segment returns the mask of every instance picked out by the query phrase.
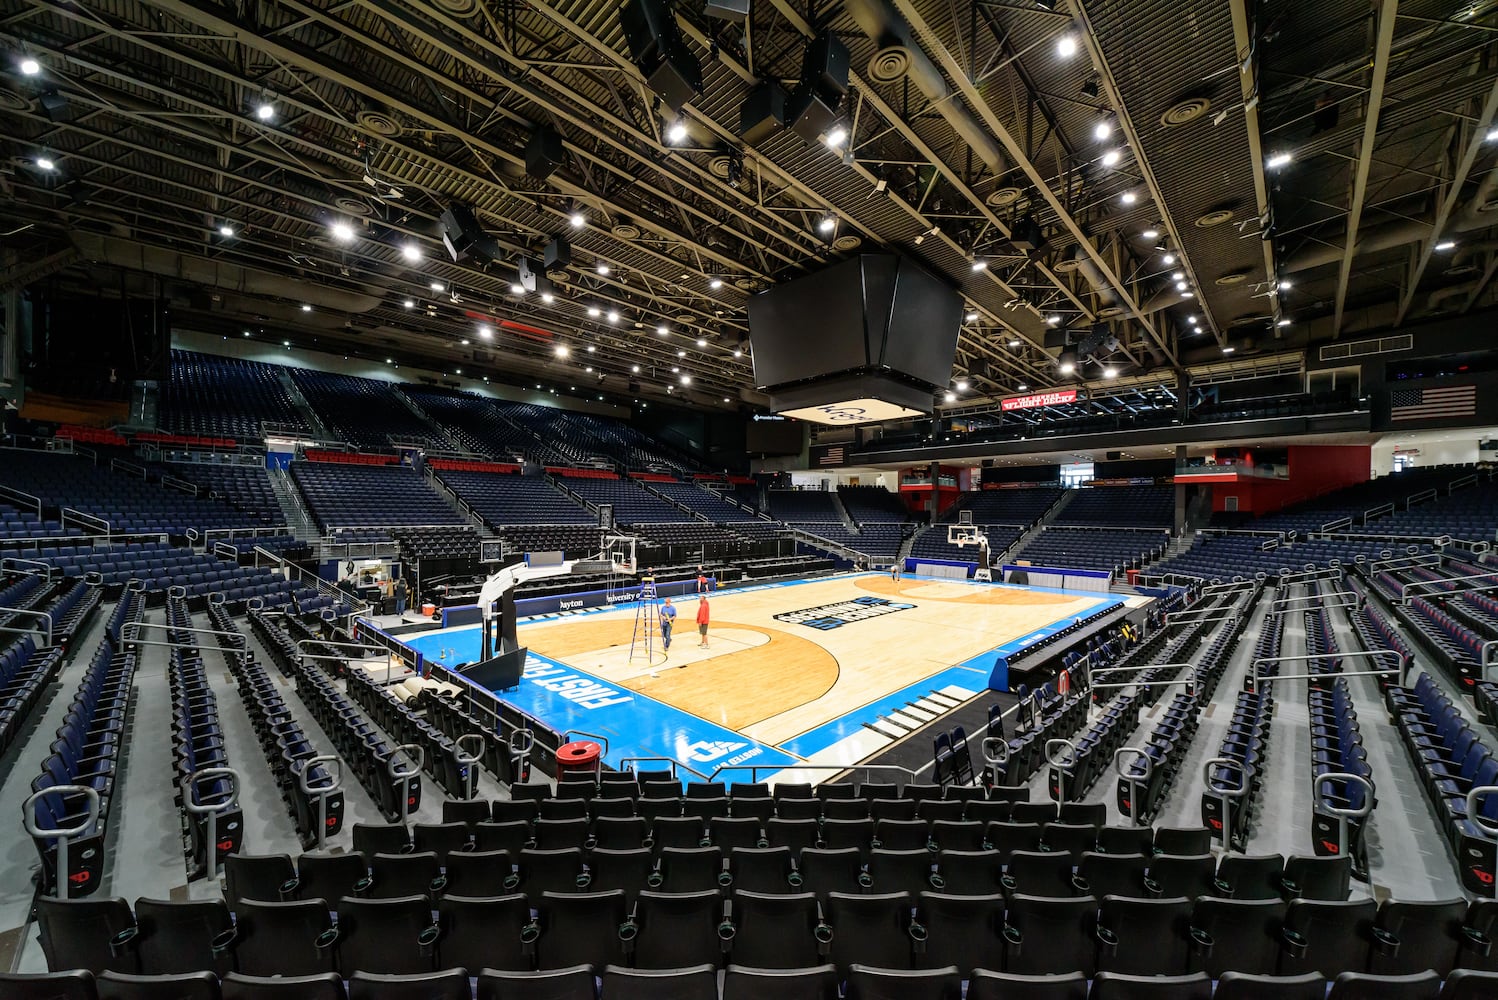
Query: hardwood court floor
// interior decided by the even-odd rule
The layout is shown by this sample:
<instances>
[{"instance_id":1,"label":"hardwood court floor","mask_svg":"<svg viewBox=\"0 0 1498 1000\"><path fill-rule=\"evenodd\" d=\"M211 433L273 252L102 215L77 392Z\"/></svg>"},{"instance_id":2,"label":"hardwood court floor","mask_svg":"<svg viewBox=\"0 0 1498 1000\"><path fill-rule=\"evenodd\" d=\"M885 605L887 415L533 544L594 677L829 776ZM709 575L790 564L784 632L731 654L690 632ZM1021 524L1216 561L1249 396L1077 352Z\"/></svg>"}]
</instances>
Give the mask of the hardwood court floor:
<instances>
[{"instance_id":1,"label":"hardwood court floor","mask_svg":"<svg viewBox=\"0 0 1498 1000\"><path fill-rule=\"evenodd\" d=\"M519 628L519 641L536 652L774 745L1021 636L1094 607L1097 598L1012 588L923 579L890 580L886 575L839 576L792 586L739 592L730 590L711 597L710 649L698 649L695 597L679 598L677 626L669 654L662 655L656 635L654 660L629 656L635 621L634 609L528 623ZM774 617L872 596L904 604L909 607L824 630Z\"/></svg>"}]
</instances>

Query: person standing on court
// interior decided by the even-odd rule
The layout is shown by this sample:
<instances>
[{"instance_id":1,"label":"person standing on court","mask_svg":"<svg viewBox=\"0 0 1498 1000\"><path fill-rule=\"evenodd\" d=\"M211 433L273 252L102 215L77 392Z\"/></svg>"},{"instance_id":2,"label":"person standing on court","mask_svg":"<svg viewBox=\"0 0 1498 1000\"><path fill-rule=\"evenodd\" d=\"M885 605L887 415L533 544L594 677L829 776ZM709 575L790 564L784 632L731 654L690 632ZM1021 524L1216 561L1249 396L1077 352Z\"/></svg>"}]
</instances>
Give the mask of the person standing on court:
<instances>
[{"instance_id":1,"label":"person standing on court","mask_svg":"<svg viewBox=\"0 0 1498 1000\"><path fill-rule=\"evenodd\" d=\"M677 613L676 609L672 604L671 599L666 597L659 613L661 633L663 641L663 649L668 652L671 642L672 630Z\"/></svg>"},{"instance_id":2,"label":"person standing on court","mask_svg":"<svg viewBox=\"0 0 1498 1000\"><path fill-rule=\"evenodd\" d=\"M708 637L709 620L710 620L709 604L706 595L699 597L699 602L696 619L700 637L699 648L709 648Z\"/></svg>"},{"instance_id":3,"label":"person standing on court","mask_svg":"<svg viewBox=\"0 0 1498 1000\"><path fill-rule=\"evenodd\" d=\"M393 594L395 602L395 611L398 616L403 616L406 608L407 600L409 591L405 579L402 577L396 580L393 590Z\"/></svg>"},{"instance_id":4,"label":"person standing on court","mask_svg":"<svg viewBox=\"0 0 1498 1000\"><path fill-rule=\"evenodd\" d=\"M890 570L892 582L898 584L901 576L901 566L898 560L891 564Z\"/></svg>"}]
</instances>

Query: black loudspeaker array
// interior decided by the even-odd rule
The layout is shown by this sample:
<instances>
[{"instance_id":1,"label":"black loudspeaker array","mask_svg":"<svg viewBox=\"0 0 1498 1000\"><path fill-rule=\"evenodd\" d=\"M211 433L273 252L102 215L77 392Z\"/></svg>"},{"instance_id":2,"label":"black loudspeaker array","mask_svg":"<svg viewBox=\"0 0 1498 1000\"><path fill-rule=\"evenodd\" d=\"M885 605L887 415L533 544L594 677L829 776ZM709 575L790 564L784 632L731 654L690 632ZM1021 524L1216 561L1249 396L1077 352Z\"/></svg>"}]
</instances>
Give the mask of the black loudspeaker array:
<instances>
[{"instance_id":1,"label":"black loudspeaker array","mask_svg":"<svg viewBox=\"0 0 1498 1000\"><path fill-rule=\"evenodd\" d=\"M787 101L786 119L793 131L809 143L831 129L848 86L849 74L849 52L845 45L831 32L824 31L816 36L805 51L800 82Z\"/></svg>"},{"instance_id":2,"label":"black loudspeaker array","mask_svg":"<svg viewBox=\"0 0 1498 1000\"><path fill-rule=\"evenodd\" d=\"M461 203L453 203L440 216L443 242L451 257L455 262L482 255L487 238L470 207Z\"/></svg>"},{"instance_id":3,"label":"black loudspeaker array","mask_svg":"<svg viewBox=\"0 0 1498 1000\"><path fill-rule=\"evenodd\" d=\"M546 125L540 125L533 130L525 151L525 158L527 173L537 180L546 180L562 163L565 156L562 137L556 130Z\"/></svg>"},{"instance_id":4,"label":"black loudspeaker array","mask_svg":"<svg viewBox=\"0 0 1498 1000\"><path fill-rule=\"evenodd\" d=\"M701 66L684 41L671 6L666 0L628 0L619 13L620 23L634 63L646 79L653 92L673 109L680 109L701 93L703 87Z\"/></svg>"},{"instance_id":5,"label":"black loudspeaker array","mask_svg":"<svg viewBox=\"0 0 1498 1000\"><path fill-rule=\"evenodd\" d=\"M705 0L703 12L706 16L742 24L749 17L750 0Z\"/></svg>"}]
</instances>

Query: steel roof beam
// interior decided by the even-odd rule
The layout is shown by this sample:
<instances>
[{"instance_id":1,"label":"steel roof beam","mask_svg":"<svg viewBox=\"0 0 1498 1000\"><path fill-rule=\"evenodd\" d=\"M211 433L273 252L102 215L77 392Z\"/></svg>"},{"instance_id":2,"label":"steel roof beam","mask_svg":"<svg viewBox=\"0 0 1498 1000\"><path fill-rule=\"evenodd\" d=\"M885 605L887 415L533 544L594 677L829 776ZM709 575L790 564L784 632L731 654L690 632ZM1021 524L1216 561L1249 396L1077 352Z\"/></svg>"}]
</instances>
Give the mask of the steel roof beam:
<instances>
[{"instance_id":1,"label":"steel roof beam","mask_svg":"<svg viewBox=\"0 0 1498 1000\"><path fill-rule=\"evenodd\" d=\"M1478 120L1474 125L1461 159L1438 211L1431 230L1421 248L1398 308L1393 325L1397 327L1402 323L1417 293L1419 284L1462 194L1462 190L1498 112L1498 79L1494 80Z\"/></svg>"},{"instance_id":2,"label":"steel roof beam","mask_svg":"<svg viewBox=\"0 0 1498 1000\"><path fill-rule=\"evenodd\" d=\"M1349 209L1343 255L1340 263L1334 308L1332 335L1334 339L1340 335L1353 260L1356 252L1357 237L1366 195L1373 150L1377 140L1377 130L1383 98L1398 7L1398 0L1382 0L1377 19L1371 78Z\"/></svg>"},{"instance_id":3,"label":"steel roof beam","mask_svg":"<svg viewBox=\"0 0 1498 1000\"><path fill-rule=\"evenodd\" d=\"M888 0L898 9L942 67L948 77L1004 147L1012 160L1040 192L1062 224L1098 267L1123 304L1138 321L1172 365L1179 364L1175 349L1142 311L1133 296L1051 188L1022 146L967 77L958 63L910 0Z\"/></svg>"},{"instance_id":4,"label":"steel roof beam","mask_svg":"<svg viewBox=\"0 0 1498 1000\"><path fill-rule=\"evenodd\" d=\"M1074 12L1084 29L1081 34L1094 65L1101 68L1100 78L1107 92L1109 100L1115 110L1118 123L1130 147L1136 151L1135 160L1153 202L1158 211L1178 258L1191 283L1198 289L1204 288L1175 223L1163 190L1143 153L1144 146L1090 19L1084 0L1075 0ZM1226 337L1204 295L1199 295L1201 312L1211 333L1220 345L1226 345Z\"/></svg>"},{"instance_id":5,"label":"steel roof beam","mask_svg":"<svg viewBox=\"0 0 1498 1000\"><path fill-rule=\"evenodd\" d=\"M1277 283L1278 275L1272 237L1273 208L1266 177L1265 156L1262 142L1259 107L1261 97L1257 53L1257 39L1253 37L1248 6L1250 0L1229 0L1236 48L1239 61L1239 82L1253 176L1258 225L1265 267L1265 280L1269 282L1277 303Z\"/></svg>"}]
</instances>

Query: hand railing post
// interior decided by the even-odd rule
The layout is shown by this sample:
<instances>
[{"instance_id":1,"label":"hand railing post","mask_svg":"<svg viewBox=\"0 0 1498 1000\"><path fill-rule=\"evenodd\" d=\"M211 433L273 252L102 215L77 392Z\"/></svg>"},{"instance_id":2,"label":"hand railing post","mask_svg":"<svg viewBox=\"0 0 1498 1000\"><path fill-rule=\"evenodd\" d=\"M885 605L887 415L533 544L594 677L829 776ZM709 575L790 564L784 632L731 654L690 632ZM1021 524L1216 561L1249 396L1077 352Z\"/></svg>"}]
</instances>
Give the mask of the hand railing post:
<instances>
[{"instance_id":1,"label":"hand railing post","mask_svg":"<svg viewBox=\"0 0 1498 1000\"><path fill-rule=\"evenodd\" d=\"M97 791L90 786L74 785L58 785L39 790L30 795L23 803L23 828L27 834L35 838L56 840L56 853L54 861L54 887L56 898L67 900L69 891L68 866L70 840L87 834L95 828L100 814L100 800ZM41 798L50 795L66 796L79 794L85 795L87 806L83 821L72 827L64 828L42 829L37 826L36 807Z\"/></svg>"},{"instance_id":2,"label":"hand railing post","mask_svg":"<svg viewBox=\"0 0 1498 1000\"><path fill-rule=\"evenodd\" d=\"M298 776L298 784L302 792L310 799L313 795L317 795L318 807L317 846L320 851L325 848L327 824L327 796L341 787L343 771L343 760L336 755L329 754L311 757L305 760ZM332 766L328 773L329 777L326 784L313 786L309 777L314 765Z\"/></svg>"},{"instance_id":3,"label":"hand railing post","mask_svg":"<svg viewBox=\"0 0 1498 1000\"><path fill-rule=\"evenodd\" d=\"M206 878L216 879L218 874L217 824L219 814L228 810L236 804L240 787L240 775L231 767L210 767L198 770L184 779L182 789L183 807L191 816L203 815L205 819L205 854ZM229 795L222 801L211 805L196 802L195 792L199 782L218 778L227 779L230 786Z\"/></svg>"},{"instance_id":4,"label":"hand railing post","mask_svg":"<svg viewBox=\"0 0 1498 1000\"><path fill-rule=\"evenodd\" d=\"M1113 760L1114 768L1120 779L1127 787L1129 814L1133 826L1138 827L1147 825L1142 818L1143 809L1139 792L1140 778L1147 788L1152 776L1155 762L1142 748L1126 746L1116 751ZM1130 768L1122 762L1127 754L1134 754L1144 765L1144 772L1142 776L1135 776Z\"/></svg>"},{"instance_id":5,"label":"hand railing post","mask_svg":"<svg viewBox=\"0 0 1498 1000\"><path fill-rule=\"evenodd\" d=\"M401 825L405 827L409 826L410 798L408 791L408 782L413 778L418 779L425 765L425 748L417 744L402 744L395 747L387 761L387 770L392 780L400 785L401 811ZM403 753L411 766L404 768L400 767L400 757Z\"/></svg>"},{"instance_id":6,"label":"hand railing post","mask_svg":"<svg viewBox=\"0 0 1498 1000\"><path fill-rule=\"evenodd\" d=\"M473 799L477 793L477 767L483 759L487 746L486 740L482 733L468 732L454 740L453 752L455 761L463 770L464 780L462 799ZM468 751L464 749L465 745L472 745L476 741L478 750Z\"/></svg>"}]
</instances>

